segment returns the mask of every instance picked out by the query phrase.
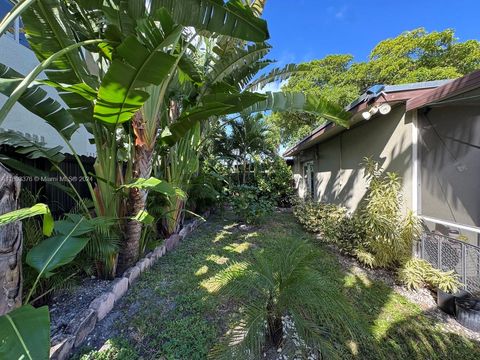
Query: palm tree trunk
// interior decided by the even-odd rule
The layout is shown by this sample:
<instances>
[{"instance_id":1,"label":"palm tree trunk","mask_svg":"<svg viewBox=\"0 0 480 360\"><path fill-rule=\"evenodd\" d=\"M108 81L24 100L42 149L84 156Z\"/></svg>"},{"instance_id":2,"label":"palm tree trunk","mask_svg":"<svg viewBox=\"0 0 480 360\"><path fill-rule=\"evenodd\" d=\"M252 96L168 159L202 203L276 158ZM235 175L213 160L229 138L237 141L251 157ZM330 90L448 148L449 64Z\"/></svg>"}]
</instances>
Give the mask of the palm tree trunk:
<instances>
[{"instance_id":1,"label":"palm tree trunk","mask_svg":"<svg viewBox=\"0 0 480 360\"><path fill-rule=\"evenodd\" d=\"M133 180L141 178L150 178L152 170L153 154L154 147L148 144L143 141L144 127L143 118L140 110L135 115L132 124L136 136L135 143L135 151L133 161L132 175ZM121 273L136 262L139 256L140 243L142 232L142 223L135 220L126 220L124 241L120 250L118 263L117 272ZM130 189L127 204L127 210L126 214L127 218L133 217L141 211L146 209L148 192L147 190L142 190L135 188Z\"/></svg>"},{"instance_id":2,"label":"palm tree trunk","mask_svg":"<svg viewBox=\"0 0 480 360\"><path fill-rule=\"evenodd\" d=\"M22 299L22 269L21 265L22 249L22 229L21 222L20 221L0 227L0 316L5 314L21 305ZM18 206L18 200L21 183L19 179L12 176L0 163L0 214L16 210Z\"/></svg>"}]
</instances>

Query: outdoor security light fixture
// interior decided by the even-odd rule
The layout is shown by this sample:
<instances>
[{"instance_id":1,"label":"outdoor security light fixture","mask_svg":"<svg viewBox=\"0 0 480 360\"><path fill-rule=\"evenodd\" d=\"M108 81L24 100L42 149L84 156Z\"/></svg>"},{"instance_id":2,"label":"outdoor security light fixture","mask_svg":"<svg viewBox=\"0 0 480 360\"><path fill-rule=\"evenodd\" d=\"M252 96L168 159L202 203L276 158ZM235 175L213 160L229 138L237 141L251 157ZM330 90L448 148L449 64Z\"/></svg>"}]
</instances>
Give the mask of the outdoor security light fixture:
<instances>
[{"instance_id":1,"label":"outdoor security light fixture","mask_svg":"<svg viewBox=\"0 0 480 360\"><path fill-rule=\"evenodd\" d=\"M391 106L387 103L384 103L379 106L374 106L369 109L369 110L362 113L362 117L366 120L368 120L374 115L378 112L383 115L389 114L391 110Z\"/></svg>"},{"instance_id":2,"label":"outdoor security light fixture","mask_svg":"<svg viewBox=\"0 0 480 360\"><path fill-rule=\"evenodd\" d=\"M371 115L370 111L366 111L362 113L362 116L365 120L369 120L370 119L372 115Z\"/></svg>"},{"instance_id":3,"label":"outdoor security light fixture","mask_svg":"<svg viewBox=\"0 0 480 360\"><path fill-rule=\"evenodd\" d=\"M378 109L379 109L380 114L385 115L391 112L391 107L388 103L384 103L380 105Z\"/></svg>"}]
</instances>

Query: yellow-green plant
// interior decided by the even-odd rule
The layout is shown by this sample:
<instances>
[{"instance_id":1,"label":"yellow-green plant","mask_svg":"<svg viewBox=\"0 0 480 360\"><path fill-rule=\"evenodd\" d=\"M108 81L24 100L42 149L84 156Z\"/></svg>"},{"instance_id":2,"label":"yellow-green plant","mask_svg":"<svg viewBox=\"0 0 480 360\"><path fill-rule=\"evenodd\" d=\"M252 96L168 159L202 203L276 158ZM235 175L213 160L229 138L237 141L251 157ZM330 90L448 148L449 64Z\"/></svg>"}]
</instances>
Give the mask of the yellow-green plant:
<instances>
[{"instance_id":1,"label":"yellow-green plant","mask_svg":"<svg viewBox=\"0 0 480 360\"><path fill-rule=\"evenodd\" d=\"M398 272L398 278L406 287L413 290L417 290L424 286L428 286L432 288L437 288L448 293L453 293L457 292L460 285L457 274L453 271L442 271L433 267L430 263L422 259L416 258L412 258L402 265Z\"/></svg>"},{"instance_id":2,"label":"yellow-green plant","mask_svg":"<svg viewBox=\"0 0 480 360\"><path fill-rule=\"evenodd\" d=\"M360 220L364 228L367 244L362 251L371 253L375 260L372 264L369 260L368 266L394 267L411 257L413 240L420 235L420 226L419 221L411 211L404 217L402 213L402 205L401 182L399 176L395 173L390 172L384 173L379 164L369 158L365 158L364 162L365 174L369 184L366 197L359 211ZM360 260L370 257L361 256Z\"/></svg>"}]
</instances>

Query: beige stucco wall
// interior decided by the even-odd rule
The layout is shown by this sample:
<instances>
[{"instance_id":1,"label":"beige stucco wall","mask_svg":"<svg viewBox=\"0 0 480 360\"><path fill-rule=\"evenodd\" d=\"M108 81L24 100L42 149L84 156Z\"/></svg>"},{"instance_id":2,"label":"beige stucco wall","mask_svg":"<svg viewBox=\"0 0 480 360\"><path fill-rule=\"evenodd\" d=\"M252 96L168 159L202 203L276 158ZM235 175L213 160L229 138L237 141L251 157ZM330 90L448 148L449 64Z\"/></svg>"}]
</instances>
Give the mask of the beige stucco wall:
<instances>
[{"instance_id":1,"label":"beige stucco wall","mask_svg":"<svg viewBox=\"0 0 480 360\"><path fill-rule=\"evenodd\" d=\"M405 208L411 208L412 190L412 114L405 114L405 106L398 106L393 109L391 113L385 116L377 116L368 121L363 121L359 125L305 151L295 158L294 172L299 196L304 197L305 193L302 170L304 161L314 159L316 201L336 203L345 206L351 211L355 211L365 194L367 185L361 163L364 157L369 156L379 162L386 171L396 172L401 175Z\"/></svg>"}]
</instances>

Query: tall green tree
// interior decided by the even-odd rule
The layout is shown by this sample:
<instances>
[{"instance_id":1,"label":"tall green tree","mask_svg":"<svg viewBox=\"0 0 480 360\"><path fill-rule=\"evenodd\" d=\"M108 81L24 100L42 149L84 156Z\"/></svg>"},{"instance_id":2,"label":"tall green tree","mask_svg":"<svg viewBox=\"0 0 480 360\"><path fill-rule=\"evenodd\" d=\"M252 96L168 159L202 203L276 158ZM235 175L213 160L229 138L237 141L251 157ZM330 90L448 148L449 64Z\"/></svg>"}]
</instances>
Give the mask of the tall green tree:
<instances>
[{"instance_id":1,"label":"tall green tree","mask_svg":"<svg viewBox=\"0 0 480 360\"><path fill-rule=\"evenodd\" d=\"M375 84L397 84L445 79L457 78L480 68L480 43L476 40L458 41L452 29L429 32L422 28L405 32L394 38L383 40L373 48L367 61L357 63L352 55L344 54L333 54L321 59L302 64L303 72L292 76L282 90L287 91L302 92L316 96L320 96L345 106L355 99L368 88ZM281 113L272 115L272 119L282 130L282 139L285 144L292 144L306 135L325 120L320 117L304 114Z\"/></svg>"}]
</instances>

